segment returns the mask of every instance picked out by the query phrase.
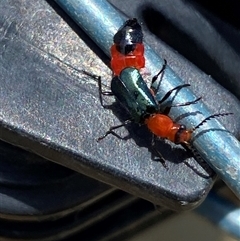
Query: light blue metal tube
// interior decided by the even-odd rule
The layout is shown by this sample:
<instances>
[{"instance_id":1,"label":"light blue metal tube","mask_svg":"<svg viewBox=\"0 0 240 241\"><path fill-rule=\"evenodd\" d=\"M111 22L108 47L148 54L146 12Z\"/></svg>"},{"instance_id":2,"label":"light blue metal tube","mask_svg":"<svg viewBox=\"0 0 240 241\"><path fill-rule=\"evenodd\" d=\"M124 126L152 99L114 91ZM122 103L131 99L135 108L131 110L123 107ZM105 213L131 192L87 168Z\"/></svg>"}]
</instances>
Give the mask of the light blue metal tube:
<instances>
[{"instance_id":1,"label":"light blue metal tube","mask_svg":"<svg viewBox=\"0 0 240 241\"><path fill-rule=\"evenodd\" d=\"M236 205L235 205L228 200L227 200L213 192L210 192L210 193L201 206L196 209L196 212L202 215L207 218L216 225L220 227L223 230L229 233L238 239L240 239L240 208Z\"/></svg>"},{"instance_id":2,"label":"light blue metal tube","mask_svg":"<svg viewBox=\"0 0 240 241\"><path fill-rule=\"evenodd\" d=\"M212 119L205 124L200 128L194 132L193 144L200 154L213 168L220 177L233 191L240 199L240 144L237 139L227 132L224 128L216 119ZM110 53L109 49L112 44L112 40L113 36L125 20L116 9L105 0L55 0L92 39L109 57ZM180 120L190 128L198 124L203 119L211 114L205 105L201 102L197 104L178 108L172 108L170 115L174 118L187 113L197 113L194 115L190 115L182 120ZM169 90L183 83L183 81L174 73L172 69L168 66L164 74L160 90L157 96L162 96ZM162 66L163 61L149 46L145 45L146 68L153 74L157 73ZM189 88L185 88L178 92L175 99L176 103L185 103L186 101L190 101L196 98Z\"/></svg>"}]
</instances>

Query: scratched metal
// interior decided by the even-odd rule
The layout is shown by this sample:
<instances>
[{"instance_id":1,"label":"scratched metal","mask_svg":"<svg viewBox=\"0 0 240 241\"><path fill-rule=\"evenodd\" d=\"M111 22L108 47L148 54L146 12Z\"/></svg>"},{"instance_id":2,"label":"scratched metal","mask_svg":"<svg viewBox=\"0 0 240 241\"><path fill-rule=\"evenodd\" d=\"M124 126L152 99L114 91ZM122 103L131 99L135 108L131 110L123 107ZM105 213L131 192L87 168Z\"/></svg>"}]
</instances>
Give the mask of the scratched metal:
<instances>
[{"instance_id":1,"label":"scratched metal","mask_svg":"<svg viewBox=\"0 0 240 241\"><path fill-rule=\"evenodd\" d=\"M151 136L148 131L135 125L119 130L121 135L129 135L129 139L125 141L110 136L100 143L96 143L96 138L103 134L110 126L119 123L128 116L115 102L114 98L104 98L108 104L115 103L110 110L103 109L99 103L97 83L83 74L78 70L83 69L102 76L107 86L111 79L111 72L105 63L109 60L104 55L91 41L66 15L57 5L50 1L51 5L44 1L30 2L26 0L7 0L2 3L0 22L1 27L0 56L0 98L1 102L0 115L1 124L0 137L3 140L35 153L41 156L91 177L116 187L160 205L177 210L190 209L199 204L207 194L211 187L215 177L211 169L205 164L201 165L191 157L182 148L159 140L159 149L167 160L168 171L158 162L152 161L151 156L150 144ZM111 36L118 26L116 26L108 32ZM3 15L7 9L12 13L7 16ZM84 19L90 21L92 15ZM109 40L106 44L111 44Z\"/></svg>"}]
</instances>

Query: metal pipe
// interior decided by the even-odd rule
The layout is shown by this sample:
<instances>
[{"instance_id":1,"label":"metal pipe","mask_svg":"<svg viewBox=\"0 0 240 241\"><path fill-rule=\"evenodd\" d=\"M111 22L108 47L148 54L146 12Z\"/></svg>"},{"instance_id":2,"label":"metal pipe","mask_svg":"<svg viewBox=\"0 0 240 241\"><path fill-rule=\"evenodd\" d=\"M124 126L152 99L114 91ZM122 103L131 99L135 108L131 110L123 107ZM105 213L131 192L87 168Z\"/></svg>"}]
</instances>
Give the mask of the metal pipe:
<instances>
[{"instance_id":1,"label":"metal pipe","mask_svg":"<svg viewBox=\"0 0 240 241\"><path fill-rule=\"evenodd\" d=\"M240 199L240 144L234 136L225 130L223 126L215 119L212 119L195 131L194 134L193 144L200 154L216 172L220 177L233 191ZM55 0L92 39L110 58L110 53L109 49L112 44L112 40L113 36L126 19L110 4L105 0ZM184 119L186 126L191 127L197 125L203 118L208 116L211 114L203 102L199 102L198 104L187 106L183 108L172 108L171 113L171 117L175 118L186 113L195 113L194 115L190 115ZM184 83L168 65L163 77L160 90L157 96L162 96L169 90L176 86ZM153 73L157 73L164 61L145 43L146 68ZM182 103L195 99L196 97L189 88L187 89L183 89L177 94L175 99L176 103Z\"/></svg>"},{"instance_id":2,"label":"metal pipe","mask_svg":"<svg viewBox=\"0 0 240 241\"><path fill-rule=\"evenodd\" d=\"M235 205L228 200L220 196L214 192L210 192L208 196L202 204L201 206L196 209L196 212L202 215L218 226L223 230L229 233L238 239L240 239L240 208L236 205Z\"/></svg>"}]
</instances>

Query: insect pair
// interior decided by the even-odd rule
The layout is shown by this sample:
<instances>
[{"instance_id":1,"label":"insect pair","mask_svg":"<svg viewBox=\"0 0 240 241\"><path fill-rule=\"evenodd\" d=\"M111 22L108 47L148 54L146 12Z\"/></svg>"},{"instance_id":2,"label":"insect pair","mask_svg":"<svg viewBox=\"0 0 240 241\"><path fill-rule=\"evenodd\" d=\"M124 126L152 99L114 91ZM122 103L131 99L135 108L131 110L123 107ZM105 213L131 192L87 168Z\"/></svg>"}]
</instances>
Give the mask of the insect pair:
<instances>
[{"instance_id":1,"label":"insect pair","mask_svg":"<svg viewBox=\"0 0 240 241\"><path fill-rule=\"evenodd\" d=\"M139 71L145 66L143 35L139 24L136 19L129 19L118 31L114 37L114 43L111 49L112 60L111 61L111 65L114 77L111 82L111 91L103 91L102 88L101 77L97 76L99 87L99 94L101 105L104 106L102 95L114 95L116 98L129 113L131 118L119 125L111 127L104 135L98 138L98 142L110 134L118 136L114 131L119 128L127 125L133 122L137 123L141 125L146 125L153 135L152 147L159 157L165 167L166 167L164 159L160 152L155 148L155 137L167 139L176 144L181 144L189 146L192 138L192 133L208 120L220 116L229 115L233 113L220 113L211 115L204 119L196 126L188 130L185 125L175 122L168 115L172 107L176 107L185 106L197 103L201 98L201 97L194 100L169 106L162 110L160 108L163 102L167 100L173 92L189 86L189 84L184 84L176 87L168 91L161 100L156 100L156 94L160 87L160 83L155 90L152 85L163 75L167 65L166 59L164 62L163 66L159 72L152 78L151 88L148 87Z\"/></svg>"}]
</instances>

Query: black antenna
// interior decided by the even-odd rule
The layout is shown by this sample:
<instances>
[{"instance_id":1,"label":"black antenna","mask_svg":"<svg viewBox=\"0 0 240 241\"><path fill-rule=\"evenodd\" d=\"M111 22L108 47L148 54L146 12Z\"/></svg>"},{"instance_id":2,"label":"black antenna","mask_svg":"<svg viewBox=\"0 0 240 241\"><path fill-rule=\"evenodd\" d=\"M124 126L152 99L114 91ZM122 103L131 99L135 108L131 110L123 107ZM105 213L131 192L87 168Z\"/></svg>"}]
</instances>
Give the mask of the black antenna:
<instances>
[{"instance_id":1,"label":"black antenna","mask_svg":"<svg viewBox=\"0 0 240 241\"><path fill-rule=\"evenodd\" d=\"M192 129L192 132L197 129L202 125L208 121L209 120L213 118L219 117L222 116L231 115L234 113L217 113L219 114L214 114L209 116L206 118L196 126Z\"/></svg>"},{"instance_id":2,"label":"black antenna","mask_svg":"<svg viewBox=\"0 0 240 241\"><path fill-rule=\"evenodd\" d=\"M192 144L188 143L186 145L186 143L182 145L185 149L190 151L193 155L193 156L196 160L199 165L206 171L208 175L205 174L201 172L200 171L185 160L184 163L189 167L197 174L202 177L207 179L212 177L213 175L214 177L214 173L213 171L210 167L205 161L194 146Z\"/></svg>"}]
</instances>

